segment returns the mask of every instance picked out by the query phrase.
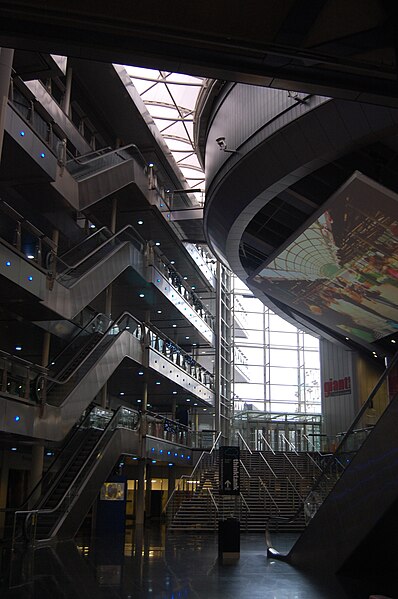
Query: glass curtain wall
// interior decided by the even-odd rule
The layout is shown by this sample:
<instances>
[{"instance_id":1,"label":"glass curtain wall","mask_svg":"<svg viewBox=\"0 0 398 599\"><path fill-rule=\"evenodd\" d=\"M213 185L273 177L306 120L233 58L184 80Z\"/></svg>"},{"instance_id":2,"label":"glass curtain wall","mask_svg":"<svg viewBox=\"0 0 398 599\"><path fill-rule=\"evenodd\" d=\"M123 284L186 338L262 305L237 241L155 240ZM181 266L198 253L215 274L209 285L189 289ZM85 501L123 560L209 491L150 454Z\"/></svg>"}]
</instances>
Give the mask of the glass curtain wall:
<instances>
[{"instance_id":1,"label":"glass curtain wall","mask_svg":"<svg viewBox=\"0 0 398 599\"><path fill-rule=\"evenodd\" d=\"M320 414L321 410L319 343L318 339L298 329L274 313L251 293L249 289L238 279L234 277L234 350L235 368L245 369L247 373L246 380L238 382L235 377L233 386L234 402L234 414L247 410L286 414Z\"/></svg>"}]
</instances>

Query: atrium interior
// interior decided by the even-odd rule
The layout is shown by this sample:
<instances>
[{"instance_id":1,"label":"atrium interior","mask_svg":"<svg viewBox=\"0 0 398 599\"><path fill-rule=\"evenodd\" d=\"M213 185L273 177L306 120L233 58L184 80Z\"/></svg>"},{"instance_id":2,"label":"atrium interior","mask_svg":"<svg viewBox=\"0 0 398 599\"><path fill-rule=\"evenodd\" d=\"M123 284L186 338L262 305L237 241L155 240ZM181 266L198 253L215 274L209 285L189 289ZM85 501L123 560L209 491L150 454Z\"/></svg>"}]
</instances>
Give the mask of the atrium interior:
<instances>
[{"instance_id":1,"label":"atrium interior","mask_svg":"<svg viewBox=\"0 0 398 599\"><path fill-rule=\"evenodd\" d=\"M390 14L386 3L367 0L362 20L356 21L351 1L344 7L334 0L303 12L293 0L271 10L265 47L253 18L245 14L246 27L236 31L233 16L218 25L220 7L214 7L206 24L199 15L189 31L178 13L156 25L145 7L133 22L99 3L98 10L61 6L43 11L40 0L0 8L0 64L0 593L5 599L99 597L168 599L189 597L343 598L398 597L395 529L398 506L398 459L395 439L398 422L398 106L390 36L383 37Z\"/></svg>"}]
</instances>

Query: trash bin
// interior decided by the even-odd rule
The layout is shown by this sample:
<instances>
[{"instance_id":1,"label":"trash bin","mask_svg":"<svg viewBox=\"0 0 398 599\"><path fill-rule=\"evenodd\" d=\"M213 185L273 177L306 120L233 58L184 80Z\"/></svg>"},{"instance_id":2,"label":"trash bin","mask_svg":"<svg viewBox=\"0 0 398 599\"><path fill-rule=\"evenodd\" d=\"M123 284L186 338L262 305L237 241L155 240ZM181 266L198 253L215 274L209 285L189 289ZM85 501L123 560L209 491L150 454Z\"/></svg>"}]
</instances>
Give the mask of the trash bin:
<instances>
[{"instance_id":1,"label":"trash bin","mask_svg":"<svg viewBox=\"0 0 398 599\"><path fill-rule=\"evenodd\" d=\"M227 559L239 559L240 555L240 521L235 518L227 518L218 522L218 553L220 558Z\"/></svg>"}]
</instances>

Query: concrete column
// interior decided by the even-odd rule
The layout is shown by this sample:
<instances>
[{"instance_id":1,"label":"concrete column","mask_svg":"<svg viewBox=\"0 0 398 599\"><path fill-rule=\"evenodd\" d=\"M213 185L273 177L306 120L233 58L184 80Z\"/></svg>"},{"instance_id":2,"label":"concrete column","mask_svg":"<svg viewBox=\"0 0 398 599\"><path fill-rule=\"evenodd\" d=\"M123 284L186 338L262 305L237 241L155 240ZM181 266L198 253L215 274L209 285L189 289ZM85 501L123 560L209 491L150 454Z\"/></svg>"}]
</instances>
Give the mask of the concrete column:
<instances>
[{"instance_id":1,"label":"concrete column","mask_svg":"<svg viewBox=\"0 0 398 599\"><path fill-rule=\"evenodd\" d=\"M151 484L152 472L152 466L149 462L146 465L146 483L145 506L145 518L148 519L150 518L151 508L151 492L152 488Z\"/></svg>"},{"instance_id":2,"label":"concrete column","mask_svg":"<svg viewBox=\"0 0 398 599\"><path fill-rule=\"evenodd\" d=\"M72 68L68 66L67 68L66 75L65 92L62 101L62 108L66 115L69 116L70 114L71 93L72 83Z\"/></svg>"},{"instance_id":3,"label":"concrete column","mask_svg":"<svg viewBox=\"0 0 398 599\"><path fill-rule=\"evenodd\" d=\"M0 48L0 160L1 156L4 134L5 116L6 112L12 68L14 49Z\"/></svg>"},{"instance_id":4,"label":"concrete column","mask_svg":"<svg viewBox=\"0 0 398 599\"><path fill-rule=\"evenodd\" d=\"M106 288L105 295L105 313L111 320L112 316L112 304L113 288L112 283ZM112 198L112 207L111 216L110 229L113 234L116 232L117 208L117 198ZM108 397L107 382L100 391L101 403L101 407L106 409L107 403L107 395Z\"/></svg>"},{"instance_id":5,"label":"concrete column","mask_svg":"<svg viewBox=\"0 0 398 599\"><path fill-rule=\"evenodd\" d=\"M144 521L145 505L145 459L140 459L138 462L137 489L136 492L136 502L135 521L136 525L143 525Z\"/></svg>"},{"instance_id":6,"label":"concrete column","mask_svg":"<svg viewBox=\"0 0 398 599\"><path fill-rule=\"evenodd\" d=\"M175 468L173 467L169 467L168 472L168 499L169 499L173 492L175 488L176 475L175 474Z\"/></svg>"}]
</instances>

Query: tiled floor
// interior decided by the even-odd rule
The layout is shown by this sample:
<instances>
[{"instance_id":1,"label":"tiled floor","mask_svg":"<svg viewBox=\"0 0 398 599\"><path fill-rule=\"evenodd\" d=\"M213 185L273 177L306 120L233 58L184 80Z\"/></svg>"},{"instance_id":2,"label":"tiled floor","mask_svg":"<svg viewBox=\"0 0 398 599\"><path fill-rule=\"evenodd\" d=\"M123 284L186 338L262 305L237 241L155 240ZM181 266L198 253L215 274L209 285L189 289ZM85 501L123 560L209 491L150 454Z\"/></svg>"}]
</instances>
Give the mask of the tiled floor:
<instances>
[{"instance_id":1,"label":"tiled floor","mask_svg":"<svg viewBox=\"0 0 398 599\"><path fill-rule=\"evenodd\" d=\"M220 563L218 556L217 537L210 534L167 534L165 530L157 528L143 531L127 531L125 538L115 537L97 538L87 542L81 540L76 543L63 543L53 548L42 548L30 553L19 549L10 557L9 552L3 550L0 589L0 599L219 599L342 599L346 598L367 599L371 593L383 593L372 583L343 580L323 575L318 577L298 571L286 563L267 559L264 536L260 534L242 534L240 559L232 563ZM274 539L279 550L288 550L294 539L288 535L280 535Z\"/></svg>"}]
</instances>

